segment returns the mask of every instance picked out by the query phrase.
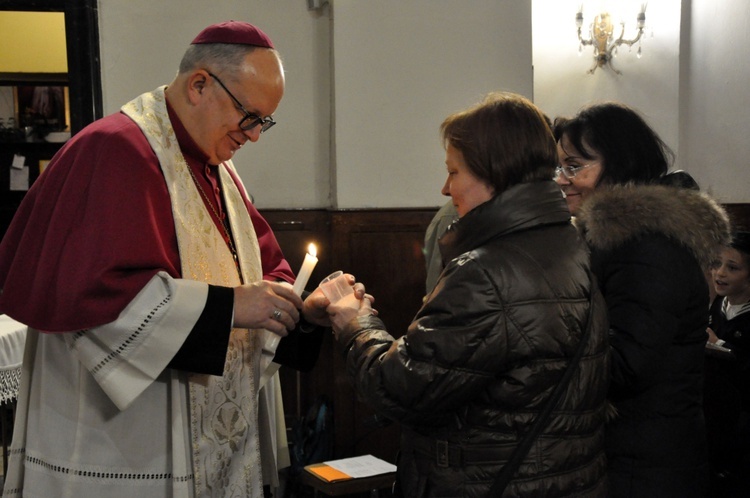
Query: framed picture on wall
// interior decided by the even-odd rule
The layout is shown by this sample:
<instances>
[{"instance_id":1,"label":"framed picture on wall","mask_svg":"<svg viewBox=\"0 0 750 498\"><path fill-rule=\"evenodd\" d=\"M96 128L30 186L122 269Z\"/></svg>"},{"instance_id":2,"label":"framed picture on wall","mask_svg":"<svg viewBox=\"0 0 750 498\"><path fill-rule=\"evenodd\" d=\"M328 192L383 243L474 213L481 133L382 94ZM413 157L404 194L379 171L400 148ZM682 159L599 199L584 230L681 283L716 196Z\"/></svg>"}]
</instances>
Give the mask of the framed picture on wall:
<instances>
[{"instance_id":1,"label":"framed picture on wall","mask_svg":"<svg viewBox=\"0 0 750 498\"><path fill-rule=\"evenodd\" d=\"M69 95L67 86L56 86L26 85L14 87L14 94L16 121L21 129L26 130L27 137L30 133L42 139L50 133L63 131L69 128L70 122Z\"/></svg>"}]
</instances>

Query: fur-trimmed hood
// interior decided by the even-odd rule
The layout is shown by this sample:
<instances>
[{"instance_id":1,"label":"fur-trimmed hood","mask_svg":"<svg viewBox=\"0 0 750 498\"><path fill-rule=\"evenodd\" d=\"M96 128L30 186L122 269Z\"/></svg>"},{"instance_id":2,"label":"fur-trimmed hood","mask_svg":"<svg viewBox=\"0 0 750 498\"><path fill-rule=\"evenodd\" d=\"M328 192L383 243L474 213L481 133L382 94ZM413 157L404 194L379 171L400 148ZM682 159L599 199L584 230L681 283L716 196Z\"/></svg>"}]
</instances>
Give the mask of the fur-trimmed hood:
<instances>
[{"instance_id":1,"label":"fur-trimmed hood","mask_svg":"<svg viewBox=\"0 0 750 498\"><path fill-rule=\"evenodd\" d=\"M658 185L618 185L598 188L581 206L576 218L576 224L592 248L607 250L617 247L629 240L647 233L656 233L664 235L690 249L703 268L707 268L716 257L719 249L730 242L730 223L727 213L718 203L707 195L697 191Z\"/></svg>"}]
</instances>

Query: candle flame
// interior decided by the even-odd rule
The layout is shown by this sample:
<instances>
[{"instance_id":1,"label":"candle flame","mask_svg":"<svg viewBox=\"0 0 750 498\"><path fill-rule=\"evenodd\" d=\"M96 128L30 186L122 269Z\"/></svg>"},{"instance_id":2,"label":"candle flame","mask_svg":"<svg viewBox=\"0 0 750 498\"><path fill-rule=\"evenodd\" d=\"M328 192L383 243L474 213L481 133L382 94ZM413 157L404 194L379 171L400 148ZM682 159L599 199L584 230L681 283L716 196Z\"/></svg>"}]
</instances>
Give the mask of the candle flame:
<instances>
[{"instance_id":1,"label":"candle flame","mask_svg":"<svg viewBox=\"0 0 750 498\"><path fill-rule=\"evenodd\" d=\"M310 243L308 247L308 252L311 256L316 257L317 255L317 250L315 244L311 243Z\"/></svg>"}]
</instances>

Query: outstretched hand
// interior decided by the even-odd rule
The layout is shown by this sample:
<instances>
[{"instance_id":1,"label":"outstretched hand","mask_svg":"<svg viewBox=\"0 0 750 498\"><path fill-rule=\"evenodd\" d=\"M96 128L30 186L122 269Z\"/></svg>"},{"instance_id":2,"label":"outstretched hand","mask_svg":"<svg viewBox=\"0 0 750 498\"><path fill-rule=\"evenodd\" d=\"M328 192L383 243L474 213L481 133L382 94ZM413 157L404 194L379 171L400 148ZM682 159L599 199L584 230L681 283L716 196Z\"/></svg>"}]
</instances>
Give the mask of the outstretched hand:
<instances>
[{"instance_id":1,"label":"outstretched hand","mask_svg":"<svg viewBox=\"0 0 750 498\"><path fill-rule=\"evenodd\" d=\"M372 308L373 297L364 293L362 300L341 300L337 303L329 305L327 309L333 329L336 335L345 330L348 325L359 316L377 315L377 311Z\"/></svg>"},{"instance_id":2,"label":"outstretched hand","mask_svg":"<svg viewBox=\"0 0 750 498\"><path fill-rule=\"evenodd\" d=\"M329 306L332 304L318 286L306 299L303 306L303 315L308 322L327 327L333 326L329 314ZM366 293L365 286L360 282L356 282L355 277L350 274L345 274L350 285L353 286L354 295L358 302L367 297L374 302L374 298Z\"/></svg>"},{"instance_id":3,"label":"outstretched hand","mask_svg":"<svg viewBox=\"0 0 750 498\"><path fill-rule=\"evenodd\" d=\"M319 286L305 299L302 309L302 314L308 322L321 326L328 327L330 326L330 322L326 313L325 310L330 301L328 299L323 293Z\"/></svg>"},{"instance_id":4,"label":"outstretched hand","mask_svg":"<svg viewBox=\"0 0 750 498\"><path fill-rule=\"evenodd\" d=\"M241 328L263 328L282 337L286 336L289 330L293 330L299 320L299 309L303 304L301 298L294 293L291 285L285 282L280 282L259 281L234 288L234 327Z\"/></svg>"}]
</instances>

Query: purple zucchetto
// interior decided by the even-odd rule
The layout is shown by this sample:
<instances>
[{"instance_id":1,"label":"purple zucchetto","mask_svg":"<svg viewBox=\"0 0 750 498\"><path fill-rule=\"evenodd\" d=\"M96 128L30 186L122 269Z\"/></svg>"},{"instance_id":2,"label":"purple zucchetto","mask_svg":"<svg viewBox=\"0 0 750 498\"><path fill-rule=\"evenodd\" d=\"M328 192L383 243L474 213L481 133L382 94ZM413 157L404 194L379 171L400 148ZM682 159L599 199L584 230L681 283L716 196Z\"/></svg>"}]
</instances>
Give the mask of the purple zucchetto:
<instances>
[{"instance_id":1,"label":"purple zucchetto","mask_svg":"<svg viewBox=\"0 0 750 498\"><path fill-rule=\"evenodd\" d=\"M245 22L231 20L209 26L202 30L190 44L206 44L215 43L236 44L256 46L266 48L274 48L272 41L264 32L255 26Z\"/></svg>"}]
</instances>

